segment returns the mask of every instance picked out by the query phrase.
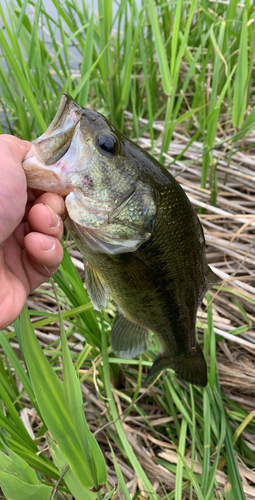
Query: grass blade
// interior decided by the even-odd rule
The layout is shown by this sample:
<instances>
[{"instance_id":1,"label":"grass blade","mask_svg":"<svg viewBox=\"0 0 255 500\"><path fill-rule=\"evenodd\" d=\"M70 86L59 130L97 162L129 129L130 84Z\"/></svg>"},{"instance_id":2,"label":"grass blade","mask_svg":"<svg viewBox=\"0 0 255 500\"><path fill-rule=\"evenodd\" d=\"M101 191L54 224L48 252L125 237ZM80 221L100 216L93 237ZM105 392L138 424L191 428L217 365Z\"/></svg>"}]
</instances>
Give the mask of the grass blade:
<instances>
[{"instance_id":1,"label":"grass blade","mask_svg":"<svg viewBox=\"0 0 255 500\"><path fill-rule=\"evenodd\" d=\"M171 94L172 82L167 58L163 42L159 25L158 20L155 4L152 0L148 0L148 6L150 18L151 23L154 35L155 44L161 76L164 93L168 96Z\"/></svg>"},{"instance_id":2,"label":"grass blade","mask_svg":"<svg viewBox=\"0 0 255 500\"><path fill-rule=\"evenodd\" d=\"M81 80L84 75L88 72L91 67L93 50L93 46L94 40L93 41L94 31L94 13L92 12L89 24L87 31L87 36L81 69ZM88 95L90 84L90 72L88 77L80 91L79 98L79 103L84 107L86 107Z\"/></svg>"},{"instance_id":3,"label":"grass blade","mask_svg":"<svg viewBox=\"0 0 255 500\"><path fill-rule=\"evenodd\" d=\"M182 500L182 489L183 469L183 464L182 457L184 456L185 452L186 437L187 431L187 421L184 417L182 420L180 433L179 450L177 465L176 478L175 499L176 500Z\"/></svg>"},{"instance_id":4,"label":"grass blade","mask_svg":"<svg viewBox=\"0 0 255 500\"><path fill-rule=\"evenodd\" d=\"M238 128L241 126L246 108L247 100L247 81L248 73L247 75L248 68L247 36L247 12L245 8L243 15L240 48L234 84L233 112L233 125Z\"/></svg>"},{"instance_id":5,"label":"grass blade","mask_svg":"<svg viewBox=\"0 0 255 500\"><path fill-rule=\"evenodd\" d=\"M63 359L64 391L67 404L70 411L75 430L79 428L79 436L86 460L86 464L89 469L90 476L93 477L94 484L97 489L99 484L101 485L106 482L107 475L105 462L101 451L94 437L88 427L85 417L81 390L79 381L72 361L67 342L62 315L58 303L60 324Z\"/></svg>"},{"instance_id":6,"label":"grass blade","mask_svg":"<svg viewBox=\"0 0 255 500\"><path fill-rule=\"evenodd\" d=\"M21 317L21 331L23 347L26 361L36 397L40 408L52 436L57 442L63 454L77 478L86 488L90 488L94 487L94 479L86 465L87 461L82 449L76 430L73 425L70 412L65 402L63 386L42 352L29 319L27 308L24 308Z\"/></svg>"}]
</instances>

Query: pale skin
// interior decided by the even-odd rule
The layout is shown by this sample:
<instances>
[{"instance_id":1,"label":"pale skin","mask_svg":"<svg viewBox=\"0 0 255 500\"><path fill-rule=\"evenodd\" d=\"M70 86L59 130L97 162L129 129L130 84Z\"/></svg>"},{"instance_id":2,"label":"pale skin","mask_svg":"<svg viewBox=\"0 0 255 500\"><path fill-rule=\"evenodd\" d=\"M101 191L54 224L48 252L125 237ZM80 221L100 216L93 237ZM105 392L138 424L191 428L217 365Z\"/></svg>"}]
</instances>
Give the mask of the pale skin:
<instances>
[{"instance_id":1,"label":"pale skin","mask_svg":"<svg viewBox=\"0 0 255 500\"><path fill-rule=\"evenodd\" d=\"M2 134L0 138L0 330L11 324L18 316L23 308L28 294L34 290L56 272L61 262L63 255L63 250L60 242L63 235L63 221L66 215L65 204L61 196L51 193L41 193L27 189L26 178L21 163L31 147L30 143L9 135Z\"/></svg>"}]
</instances>

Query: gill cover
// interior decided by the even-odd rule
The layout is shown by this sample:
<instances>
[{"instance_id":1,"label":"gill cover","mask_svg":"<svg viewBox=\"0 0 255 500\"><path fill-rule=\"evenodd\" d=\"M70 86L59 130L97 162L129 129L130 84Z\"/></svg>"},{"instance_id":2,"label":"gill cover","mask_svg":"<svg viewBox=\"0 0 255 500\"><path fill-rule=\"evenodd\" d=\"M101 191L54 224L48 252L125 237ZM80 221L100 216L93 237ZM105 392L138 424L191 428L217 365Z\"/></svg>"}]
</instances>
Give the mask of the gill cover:
<instances>
[{"instance_id":1,"label":"gill cover","mask_svg":"<svg viewBox=\"0 0 255 500\"><path fill-rule=\"evenodd\" d=\"M73 190L66 198L66 206L69 216L76 224L77 230L81 238L84 239L89 248L95 252L100 252L112 255L128 252L134 252L151 237L156 216L157 207L152 195L150 187L143 185L138 185L130 195L130 191L126 193L126 199L123 195L114 201L114 206L95 206L95 202L80 190Z\"/></svg>"}]
</instances>

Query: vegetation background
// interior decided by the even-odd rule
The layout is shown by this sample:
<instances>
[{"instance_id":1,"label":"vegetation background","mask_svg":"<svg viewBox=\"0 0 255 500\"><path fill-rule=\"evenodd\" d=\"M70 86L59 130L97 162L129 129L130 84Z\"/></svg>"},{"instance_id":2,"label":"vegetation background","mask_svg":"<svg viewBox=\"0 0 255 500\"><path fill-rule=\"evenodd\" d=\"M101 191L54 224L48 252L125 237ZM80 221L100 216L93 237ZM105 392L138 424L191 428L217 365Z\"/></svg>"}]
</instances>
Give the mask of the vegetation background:
<instances>
[{"instance_id":1,"label":"vegetation background","mask_svg":"<svg viewBox=\"0 0 255 500\"><path fill-rule=\"evenodd\" d=\"M51 282L45 284L28 298L28 307L16 322L0 335L0 448L0 482L3 498L18 500L32 498L39 500L58 499L161 499L238 500L255 498L255 372L254 289L255 169L254 146L255 98L254 79L255 31L254 2L194 0L184 1L145 0L138 4L135 0L99 0L95 5L85 0L42 1L12 0L0 3L0 101L1 111L0 132L12 134L31 141L43 133L55 114L62 93L67 92L82 105L101 111L120 130L154 155L178 178L200 215L208 246L208 261L223 279L222 285L207 293L197 317L198 336L208 362L209 384L204 390L179 381L173 372L163 373L154 386L147 389L142 383L160 347L155 337L151 349L137 360L129 361L115 358L109 346L109 334L116 310L114 303L110 301L103 315L93 310L83 285L83 264L80 254L66 235L64 242L65 254L60 270Z\"/></svg>"}]
</instances>

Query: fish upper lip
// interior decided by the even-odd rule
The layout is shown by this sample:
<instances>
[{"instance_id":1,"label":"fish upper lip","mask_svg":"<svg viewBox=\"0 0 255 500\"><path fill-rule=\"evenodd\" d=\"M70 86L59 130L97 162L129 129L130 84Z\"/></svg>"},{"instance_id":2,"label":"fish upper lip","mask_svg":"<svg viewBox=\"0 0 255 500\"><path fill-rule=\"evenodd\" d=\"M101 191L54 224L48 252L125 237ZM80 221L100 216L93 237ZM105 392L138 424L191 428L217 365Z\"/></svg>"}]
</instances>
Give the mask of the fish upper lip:
<instances>
[{"instance_id":1,"label":"fish upper lip","mask_svg":"<svg viewBox=\"0 0 255 500\"><path fill-rule=\"evenodd\" d=\"M32 142L35 148L31 148L30 152L26 155L25 160L35 155L38 160L45 164L46 168L54 165L68 150L71 144L76 127L78 126L82 116L82 107L75 102L68 94L63 94L61 97L60 103L56 114L49 126L42 135ZM59 149L60 153L63 149L63 154L58 157L57 153ZM65 145L69 142L67 149L65 149ZM53 156L57 157L55 161Z\"/></svg>"},{"instance_id":2,"label":"fish upper lip","mask_svg":"<svg viewBox=\"0 0 255 500\"><path fill-rule=\"evenodd\" d=\"M43 135L34 141L35 144L38 141L43 137L47 137L51 136L52 137L73 127L80 121L82 113L82 107L75 102L69 94L63 94L61 97L59 106L57 112L52 121L48 127ZM72 125L63 130L59 129L58 125L61 121L61 117L62 118L65 112L65 116L64 123L67 121L68 117L71 117L71 113L74 113L78 119L74 119ZM54 129L56 131L54 134Z\"/></svg>"}]
</instances>

